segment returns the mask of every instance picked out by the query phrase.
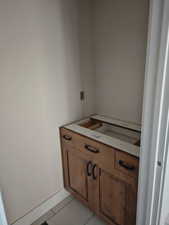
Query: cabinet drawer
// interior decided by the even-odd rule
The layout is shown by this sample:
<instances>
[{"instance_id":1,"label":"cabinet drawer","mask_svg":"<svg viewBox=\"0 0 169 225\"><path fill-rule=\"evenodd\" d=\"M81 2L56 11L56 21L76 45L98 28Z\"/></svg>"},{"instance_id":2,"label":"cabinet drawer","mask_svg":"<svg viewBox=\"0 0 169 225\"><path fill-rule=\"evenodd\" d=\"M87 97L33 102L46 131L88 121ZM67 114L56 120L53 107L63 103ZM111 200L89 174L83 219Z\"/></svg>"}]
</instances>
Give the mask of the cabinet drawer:
<instances>
[{"instance_id":1,"label":"cabinet drawer","mask_svg":"<svg viewBox=\"0 0 169 225\"><path fill-rule=\"evenodd\" d=\"M139 160L138 159L132 156L117 150L115 153L115 168L119 171L129 176L135 177L139 176L138 175Z\"/></svg>"},{"instance_id":2,"label":"cabinet drawer","mask_svg":"<svg viewBox=\"0 0 169 225\"><path fill-rule=\"evenodd\" d=\"M75 146L76 138L76 134L75 133L68 130L64 128L61 128L60 131L61 140L63 144L65 144L69 145L73 147Z\"/></svg>"},{"instance_id":3,"label":"cabinet drawer","mask_svg":"<svg viewBox=\"0 0 169 225\"><path fill-rule=\"evenodd\" d=\"M101 145L100 143L90 139L89 138L78 135L77 134L76 148L83 152L84 153L88 154L92 156L96 156L100 155L100 154L102 151Z\"/></svg>"},{"instance_id":4,"label":"cabinet drawer","mask_svg":"<svg viewBox=\"0 0 169 225\"><path fill-rule=\"evenodd\" d=\"M89 156L91 160L94 160L99 166L107 168L109 171L114 169L115 150L111 147L109 147L101 143L79 135L77 135L77 140L75 144L76 146L76 150L77 150L84 154Z\"/></svg>"}]
</instances>

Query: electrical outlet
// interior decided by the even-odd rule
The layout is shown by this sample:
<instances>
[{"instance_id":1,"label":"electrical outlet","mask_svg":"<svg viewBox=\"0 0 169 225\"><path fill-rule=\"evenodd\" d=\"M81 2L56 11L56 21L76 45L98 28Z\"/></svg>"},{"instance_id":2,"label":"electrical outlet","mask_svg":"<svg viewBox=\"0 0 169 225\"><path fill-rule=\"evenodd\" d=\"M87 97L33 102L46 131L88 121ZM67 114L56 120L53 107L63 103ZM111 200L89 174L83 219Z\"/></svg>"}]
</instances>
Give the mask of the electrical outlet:
<instances>
[{"instance_id":1,"label":"electrical outlet","mask_svg":"<svg viewBox=\"0 0 169 225\"><path fill-rule=\"evenodd\" d=\"M45 220L45 222L40 225L48 225L48 224Z\"/></svg>"},{"instance_id":2,"label":"electrical outlet","mask_svg":"<svg viewBox=\"0 0 169 225\"><path fill-rule=\"evenodd\" d=\"M85 94L84 91L81 91L80 94L80 99L82 102L85 98Z\"/></svg>"}]
</instances>

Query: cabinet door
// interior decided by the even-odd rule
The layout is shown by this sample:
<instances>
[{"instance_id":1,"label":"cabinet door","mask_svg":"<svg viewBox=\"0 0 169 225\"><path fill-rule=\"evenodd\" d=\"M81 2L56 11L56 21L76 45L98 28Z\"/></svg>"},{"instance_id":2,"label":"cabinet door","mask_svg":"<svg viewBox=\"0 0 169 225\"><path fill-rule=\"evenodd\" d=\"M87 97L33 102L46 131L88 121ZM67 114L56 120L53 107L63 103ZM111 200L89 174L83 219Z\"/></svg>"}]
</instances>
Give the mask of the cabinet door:
<instances>
[{"instance_id":1,"label":"cabinet door","mask_svg":"<svg viewBox=\"0 0 169 225\"><path fill-rule=\"evenodd\" d=\"M87 169L88 161L86 160L75 152L70 146L64 146L63 151L63 158L64 176L65 186L68 191L69 191L81 200L88 202L88 179L86 171Z\"/></svg>"},{"instance_id":2,"label":"cabinet door","mask_svg":"<svg viewBox=\"0 0 169 225\"><path fill-rule=\"evenodd\" d=\"M100 213L110 224L125 225L135 225L136 221L136 193L135 189L133 185L126 182L125 180L110 174L102 170L101 169L100 178Z\"/></svg>"}]
</instances>

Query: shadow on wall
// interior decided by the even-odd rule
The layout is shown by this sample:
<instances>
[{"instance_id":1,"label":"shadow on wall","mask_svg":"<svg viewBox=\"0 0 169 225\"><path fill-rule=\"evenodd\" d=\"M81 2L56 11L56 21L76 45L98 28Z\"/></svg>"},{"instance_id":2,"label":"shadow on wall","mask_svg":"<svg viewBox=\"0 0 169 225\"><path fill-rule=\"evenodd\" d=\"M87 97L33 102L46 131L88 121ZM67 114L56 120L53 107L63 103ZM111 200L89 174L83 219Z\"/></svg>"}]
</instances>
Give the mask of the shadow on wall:
<instances>
[{"instance_id":1,"label":"shadow on wall","mask_svg":"<svg viewBox=\"0 0 169 225\"><path fill-rule=\"evenodd\" d=\"M2 33L0 40L0 69L1 73L0 80L0 100L1 104L0 117L0 176L9 223L13 223L29 211L37 206L62 188L61 165L59 145L59 140L58 127L64 124L81 118L82 114L82 108L79 96L81 88L81 84L79 64L78 19L76 0L48 0L37 0L23 1L17 0L14 2L4 1L0 3L0 25Z\"/></svg>"}]
</instances>

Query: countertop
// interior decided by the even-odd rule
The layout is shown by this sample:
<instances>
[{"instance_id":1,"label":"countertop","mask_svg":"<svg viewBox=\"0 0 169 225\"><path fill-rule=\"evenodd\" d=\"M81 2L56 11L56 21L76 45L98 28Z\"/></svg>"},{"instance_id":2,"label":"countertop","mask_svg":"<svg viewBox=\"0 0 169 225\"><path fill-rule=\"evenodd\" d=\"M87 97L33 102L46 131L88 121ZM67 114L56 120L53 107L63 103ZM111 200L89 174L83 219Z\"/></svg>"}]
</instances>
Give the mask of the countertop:
<instances>
[{"instance_id":1,"label":"countertop","mask_svg":"<svg viewBox=\"0 0 169 225\"><path fill-rule=\"evenodd\" d=\"M104 116L96 115L95 115L85 119L81 120L77 122L64 126L65 128L92 139L100 142L107 145L130 154L138 158L139 158L140 152L140 147L135 145L121 140L117 138L111 137L104 134L102 134L94 130L91 130L87 128L80 126L79 124L88 120L91 118L99 120L113 125L114 124L125 127L129 129L132 129L140 132L141 130L141 126L138 124L136 124L120 120L113 118L108 118Z\"/></svg>"}]
</instances>

